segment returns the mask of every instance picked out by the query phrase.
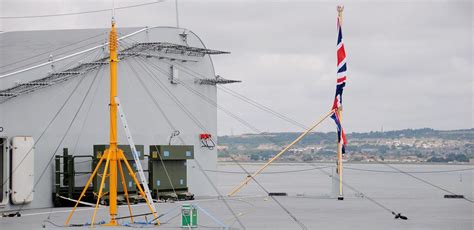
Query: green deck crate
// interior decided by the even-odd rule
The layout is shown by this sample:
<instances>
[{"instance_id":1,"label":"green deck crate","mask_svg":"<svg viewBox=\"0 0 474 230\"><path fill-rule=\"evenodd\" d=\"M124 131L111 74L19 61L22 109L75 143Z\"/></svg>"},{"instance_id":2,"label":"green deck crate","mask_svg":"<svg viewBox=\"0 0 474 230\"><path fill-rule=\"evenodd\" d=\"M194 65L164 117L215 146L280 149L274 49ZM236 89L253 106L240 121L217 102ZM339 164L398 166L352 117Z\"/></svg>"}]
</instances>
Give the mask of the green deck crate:
<instances>
[{"instance_id":1,"label":"green deck crate","mask_svg":"<svg viewBox=\"0 0 474 230\"><path fill-rule=\"evenodd\" d=\"M169 193L173 193L173 186L177 193L188 191L187 183L187 159L194 159L194 146L190 145L150 145L150 154L148 163L150 188L153 192L155 198L159 199L162 194ZM168 172L168 175L165 173Z\"/></svg>"}]
</instances>

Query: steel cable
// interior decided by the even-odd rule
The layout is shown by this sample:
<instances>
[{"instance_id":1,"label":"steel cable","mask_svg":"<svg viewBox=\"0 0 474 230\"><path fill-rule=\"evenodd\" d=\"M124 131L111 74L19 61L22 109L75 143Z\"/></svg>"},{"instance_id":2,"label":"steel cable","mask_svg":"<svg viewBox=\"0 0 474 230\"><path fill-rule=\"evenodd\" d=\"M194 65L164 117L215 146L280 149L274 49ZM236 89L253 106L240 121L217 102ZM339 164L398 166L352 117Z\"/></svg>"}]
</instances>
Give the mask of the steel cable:
<instances>
[{"instance_id":1,"label":"steel cable","mask_svg":"<svg viewBox=\"0 0 474 230\"><path fill-rule=\"evenodd\" d=\"M193 114L189 112L185 106L171 93L162 83L159 79L155 78L153 74L150 69L148 69L146 65L141 65L140 62L137 62L139 65L152 80L155 79L153 82L155 82L165 93L168 92L168 94L167 94L173 101L200 129L204 131L206 130L204 126L195 118ZM207 174L203 169L201 165L197 159L195 159L195 163L211 185L216 192L222 200L225 205L236 219L240 226L244 229L246 229L245 224L244 226L240 219L225 199ZM178 137L184 145L184 140L180 137L178 135Z\"/></svg>"},{"instance_id":2,"label":"steel cable","mask_svg":"<svg viewBox=\"0 0 474 230\"><path fill-rule=\"evenodd\" d=\"M180 84L184 86L189 90L197 95L202 99L214 106L221 109L222 110L223 108L219 106L214 102L210 99L195 90L192 89L183 82L178 80ZM276 198L272 197L272 198L292 219L296 221L296 223L302 227L302 229L307 229L302 222L297 219L293 214L278 201L277 202ZM166 72L157 66L150 62L147 63L151 65L151 66L155 66L154 67L165 75L166 75ZM240 121L246 121L242 119L241 119L237 116L233 114L229 111L225 110L227 113ZM246 124L255 129L257 129L250 124L251 123L246 122ZM268 192L265 188L261 188L268 194ZM245 171L244 169L244 172L249 173ZM147 61L146 58L145 61Z\"/></svg>"},{"instance_id":3,"label":"steel cable","mask_svg":"<svg viewBox=\"0 0 474 230\"><path fill-rule=\"evenodd\" d=\"M20 161L16 167L12 168L12 170L11 174L15 173L18 168L19 167L23 164L24 160L28 157L31 152L36 146L40 141L44 135L57 118L71 98L85 78L83 77L82 76L71 92L50 121L45 128L40 134L38 138L36 139L35 143L28 151L25 155ZM8 182L11 176L8 176L3 182L3 187Z\"/></svg>"}]
</instances>

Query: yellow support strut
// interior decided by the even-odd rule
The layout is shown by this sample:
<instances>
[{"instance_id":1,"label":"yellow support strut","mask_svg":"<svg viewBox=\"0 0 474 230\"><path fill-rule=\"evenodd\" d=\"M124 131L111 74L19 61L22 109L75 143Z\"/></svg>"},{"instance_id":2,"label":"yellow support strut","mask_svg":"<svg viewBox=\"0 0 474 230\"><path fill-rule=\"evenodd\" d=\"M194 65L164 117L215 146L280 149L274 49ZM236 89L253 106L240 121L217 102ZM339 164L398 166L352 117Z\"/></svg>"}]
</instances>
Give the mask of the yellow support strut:
<instances>
[{"instance_id":1,"label":"yellow support strut","mask_svg":"<svg viewBox=\"0 0 474 230\"><path fill-rule=\"evenodd\" d=\"M333 114L334 110L331 110L330 112L323 117L317 122L303 133L276 155L271 159L264 165L251 175L250 175L231 191L228 195L228 196L232 196L242 189L245 185L247 185L249 181L260 173L274 161L287 151L290 148L297 143L305 136L311 131L324 121L324 120L332 114Z\"/></svg>"}]
</instances>

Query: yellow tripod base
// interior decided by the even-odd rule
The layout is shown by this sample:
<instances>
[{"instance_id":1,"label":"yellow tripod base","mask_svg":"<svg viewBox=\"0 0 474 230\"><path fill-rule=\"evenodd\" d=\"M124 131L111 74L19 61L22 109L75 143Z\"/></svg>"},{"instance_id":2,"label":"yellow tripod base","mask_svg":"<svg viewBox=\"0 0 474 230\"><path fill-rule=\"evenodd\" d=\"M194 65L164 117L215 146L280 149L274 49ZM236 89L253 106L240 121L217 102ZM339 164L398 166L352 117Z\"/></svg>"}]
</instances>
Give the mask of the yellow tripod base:
<instances>
[{"instance_id":1,"label":"yellow tripod base","mask_svg":"<svg viewBox=\"0 0 474 230\"><path fill-rule=\"evenodd\" d=\"M133 217L131 208L128 197L128 192L126 189L124 175L121 163L122 161L124 163L129 174L137 186L140 194L145 200L156 221L156 225L160 225L156 212L154 212L143 190L138 181L132 168L125 157L122 150L118 149L118 148L114 150L109 148L104 153L89 179L73 209L71 211L66 222L67 226L74 212L79 204L81 199L84 195L88 187L91 183L93 178L97 175L98 171L104 160L106 162L103 173L96 204L93 214L91 224L93 228L99 202L102 197L105 193L101 192L103 191L104 184L106 177L112 178L112 180L117 180L117 170L120 174L120 177L122 185L124 188L125 195L130 214L130 217L133 222ZM110 214L110 219L109 223L104 224L101 226L117 226L119 225L115 218L117 212L116 199L116 189L115 194L109 195L109 200L115 199L115 202L109 202L110 204L109 208ZM115 164L114 169L110 170L111 168L111 164ZM116 183L109 183L110 185L114 184L116 187ZM117 169L116 166L118 166L118 170Z\"/></svg>"}]
</instances>

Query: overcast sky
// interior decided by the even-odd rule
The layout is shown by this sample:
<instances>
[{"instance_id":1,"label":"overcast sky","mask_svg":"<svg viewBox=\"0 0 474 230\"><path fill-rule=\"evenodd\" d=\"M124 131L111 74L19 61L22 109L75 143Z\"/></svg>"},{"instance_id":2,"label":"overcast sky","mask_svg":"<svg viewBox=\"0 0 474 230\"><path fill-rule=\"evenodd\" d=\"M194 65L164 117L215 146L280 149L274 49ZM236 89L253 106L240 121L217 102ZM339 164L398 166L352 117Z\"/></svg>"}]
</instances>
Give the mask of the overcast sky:
<instances>
[{"instance_id":1,"label":"overcast sky","mask_svg":"<svg viewBox=\"0 0 474 230\"><path fill-rule=\"evenodd\" d=\"M389 130L410 128L461 129L473 127L473 6L472 0L458 1L338 1L345 4L343 28L348 67L348 81L344 93L344 110L343 121L346 132L358 132L384 129ZM213 56L216 73L226 78L243 80L243 83L230 85L228 87L253 99L308 126L329 110L334 96L336 75L336 1L239 1L235 0L205 1L179 0L180 25L197 33L209 48L231 51L231 55ZM19 16L75 12L111 8L111 1L57 0L30 1L24 0L1 0L1 16ZM4 31L109 27L110 13L98 13L63 17L27 19L2 19L0 29ZM174 1L166 1L158 4L117 11L116 16L119 26L133 26L176 25ZM300 129L252 107L220 91L218 97L220 104L247 120L262 131L299 131ZM223 113L219 113L219 134L252 132ZM149 2L153 0L128 1L116 0L117 7ZM334 124L328 119L318 131L334 131Z\"/></svg>"}]
</instances>

